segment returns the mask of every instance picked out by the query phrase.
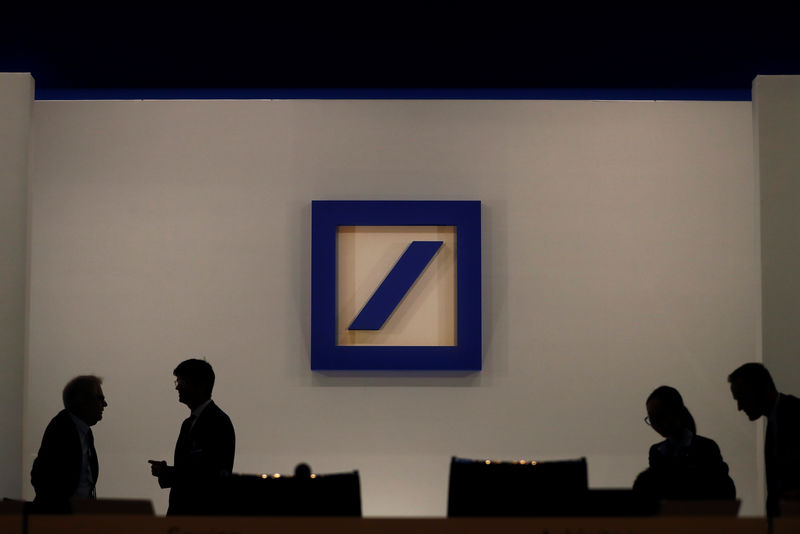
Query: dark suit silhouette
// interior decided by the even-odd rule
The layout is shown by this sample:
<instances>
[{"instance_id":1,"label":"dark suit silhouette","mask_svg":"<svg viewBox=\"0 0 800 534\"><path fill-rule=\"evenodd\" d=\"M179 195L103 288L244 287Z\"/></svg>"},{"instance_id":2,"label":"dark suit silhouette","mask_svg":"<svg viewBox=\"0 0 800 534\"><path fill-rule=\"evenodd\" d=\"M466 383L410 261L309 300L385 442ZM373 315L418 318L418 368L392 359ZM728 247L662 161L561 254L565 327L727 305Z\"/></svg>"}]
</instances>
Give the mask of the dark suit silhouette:
<instances>
[{"instance_id":1,"label":"dark suit silhouette","mask_svg":"<svg viewBox=\"0 0 800 534\"><path fill-rule=\"evenodd\" d=\"M649 451L649 468L638 476L634 484L634 489L649 497L660 499L681 500L735 499L735 486L728 474L728 466L723 460L718 446L713 440L694 434L688 447L680 447L676 449L667 441L654 444Z\"/></svg>"},{"instance_id":2,"label":"dark suit silhouette","mask_svg":"<svg viewBox=\"0 0 800 534\"><path fill-rule=\"evenodd\" d=\"M790 395L780 394L778 398L777 412L774 418L768 420L765 444L765 462L767 485L767 511L770 516L778 515L780 499L789 491L800 491L800 399Z\"/></svg>"},{"instance_id":3,"label":"dark suit silhouette","mask_svg":"<svg viewBox=\"0 0 800 534\"><path fill-rule=\"evenodd\" d=\"M205 408L193 423L193 415L186 419L182 425L175 449L174 466L167 466L165 472L158 478L161 488L170 488L168 515L205 515L219 513L219 488L221 479L232 472L235 448L235 435L233 426L228 416L212 401Z\"/></svg>"},{"instance_id":4,"label":"dark suit silhouette","mask_svg":"<svg viewBox=\"0 0 800 534\"><path fill-rule=\"evenodd\" d=\"M71 512L70 499L74 496L80 480L83 457L80 437L74 421L67 410L62 410L50 422L45 431L39 451L31 472L31 481L36 493L34 508L37 512L49 513L67 513ZM94 448L91 429L87 435L89 442L89 465L93 478L92 483L96 484L99 468L96 452Z\"/></svg>"}]
</instances>

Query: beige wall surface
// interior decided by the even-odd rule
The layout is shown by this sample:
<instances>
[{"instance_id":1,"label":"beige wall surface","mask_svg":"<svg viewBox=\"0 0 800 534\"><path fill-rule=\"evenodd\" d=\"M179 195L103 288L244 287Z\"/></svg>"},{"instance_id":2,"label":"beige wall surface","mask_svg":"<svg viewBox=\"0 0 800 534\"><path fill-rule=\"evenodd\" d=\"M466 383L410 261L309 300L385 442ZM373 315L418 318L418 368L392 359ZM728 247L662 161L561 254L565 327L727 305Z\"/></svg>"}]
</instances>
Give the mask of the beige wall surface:
<instances>
[{"instance_id":1,"label":"beige wall surface","mask_svg":"<svg viewBox=\"0 0 800 534\"><path fill-rule=\"evenodd\" d=\"M164 512L167 497L150 475L146 459L170 458L185 408L177 403L171 371L181 359L206 356L217 372L216 401L231 417L237 430L236 472L289 472L302 460L319 472L361 471L364 514L371 516L444 516L450 456L507 459L587 458L592 487L628 487L647 463L647 449L660 438L643 423L645 396L662 383L679 388L702 433L716 440L729 464L747 515L763 512L755 464L756 428L737 413L726 384L727 373L740 363L760 358L759 269L751 104L747 102L439 101L67 101L35 103L31 172L32 217L30 323L23 469L29 469L46 423L60 407L59 390L72 375L91 372L104 376L109 408L94 432L102 469L97 494L106 497L148 497ZM482 200L484 371L466 375L423 373L313 374L309 368L310 306L310 202L316 199Z\"/></svg>"},{"instance_id":2,"label":"beige wall surface","mask_svg":"<svg viewBox=\"0 0 800 534\"><path fill-rule=\"evenodd\" d=\"M763 315L763 360L774 376L778 390L800 396L800 329L797 324L800 313L800 219L800 131L800 76L758 76L753 85L754 116L757 135L756 156L761 198L761 236Z\"/></svg>"},{"instance_id":3,"label":"beige wall surface","mask_svg":"<svg viewBox=\"0 0 800 534\"><path fill-rule=\"evenodd\" d=\"M0 497L20 498L22 479L20 460L22 456L23 399L27 272L27 192L28 148L34 84L30 74L0 73L0 423L0 466Z\"/></svg>"}]
</instances>

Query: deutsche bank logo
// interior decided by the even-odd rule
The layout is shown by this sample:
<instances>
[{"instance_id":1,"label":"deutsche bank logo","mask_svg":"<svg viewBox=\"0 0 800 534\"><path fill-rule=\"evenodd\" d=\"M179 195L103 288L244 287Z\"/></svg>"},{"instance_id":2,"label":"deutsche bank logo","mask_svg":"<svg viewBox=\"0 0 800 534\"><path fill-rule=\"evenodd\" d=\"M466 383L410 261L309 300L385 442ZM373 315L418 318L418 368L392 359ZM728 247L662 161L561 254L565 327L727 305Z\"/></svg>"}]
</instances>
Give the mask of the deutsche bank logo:
<instances>
[{"instance_id":1,"label":"deutsche bank logo","mask_svg":"<svg viewBox=\"0 0 800 534\"><path fill-rule=\"evenodd\" d=\"M313 370L481 370L481 340L480 201L313 201L312 206L312 303L311 366Z\"/></svg>"},{"instance_id":2,"label":"deutsche bank logo","mask_svg":"<svg viewBox=\"0 0 800 534\"><path fill-rule=\"evenodd\" d=\"M443 244L443 241L412 241L403 254L358 315L348 328L348 330L380 330L410 289L420 276L430 261Z\"/></svg>"}]
</instances>

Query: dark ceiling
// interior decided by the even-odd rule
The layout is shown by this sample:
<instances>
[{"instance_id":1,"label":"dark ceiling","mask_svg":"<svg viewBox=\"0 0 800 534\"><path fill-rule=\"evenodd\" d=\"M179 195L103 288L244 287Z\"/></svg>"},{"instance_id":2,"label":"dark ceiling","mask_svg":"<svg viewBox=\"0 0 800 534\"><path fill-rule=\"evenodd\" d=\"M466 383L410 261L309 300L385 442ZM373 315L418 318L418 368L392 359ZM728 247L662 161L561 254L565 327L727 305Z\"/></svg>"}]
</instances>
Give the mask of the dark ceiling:
<instances>
[{"instance_id":1,"label":"dark ceiling","mask_svg":"<svg viewBox=\"0 0 800 534\"><path fill-rule=\"evenodd\" d=\"M556 7L497 3L431 8L429 4L390 2L357 8L296 3L290 7L268 3L185 8L126 4L127 9L61 7L50 10L29 8L5 17L0 34L0 70L33 72L38 90L170 88L193 89L341 88L572 88L749 89L756 74L800 74L800 2L717 8L681 7L674 3L624 6L595 3L591 7L565 2Z\"/></svg>"}]
</instances>

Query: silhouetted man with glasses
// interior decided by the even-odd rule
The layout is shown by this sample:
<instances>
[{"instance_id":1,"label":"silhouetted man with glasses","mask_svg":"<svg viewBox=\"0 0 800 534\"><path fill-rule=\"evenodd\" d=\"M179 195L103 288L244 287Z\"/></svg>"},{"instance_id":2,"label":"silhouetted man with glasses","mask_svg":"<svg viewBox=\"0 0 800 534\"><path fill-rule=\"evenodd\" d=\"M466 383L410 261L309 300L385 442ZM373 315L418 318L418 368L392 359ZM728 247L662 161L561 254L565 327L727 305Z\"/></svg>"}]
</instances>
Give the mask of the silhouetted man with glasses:
<instances>
[{"instance_id":1,"label":"silhouetted man with glasses","mask_svg":"<svg viewBox=\"0 0 800 534\"><path fill-rule=\"evenodd\" d=\"M164 461L150 460L152 474L157 477L161 488L170 488L168 515L208 515L220 512L219 497L220 483L224 477L231 474L234 462L235 442L234 428L229 418L211 399L215 376L211 365L204 360L190 359L179 364L174 371L176 389L179 395L179 402L187 405L191 411L190 416L183 422L175 448L174 465L170 466Z\"/></svg>"}]
</instances>

